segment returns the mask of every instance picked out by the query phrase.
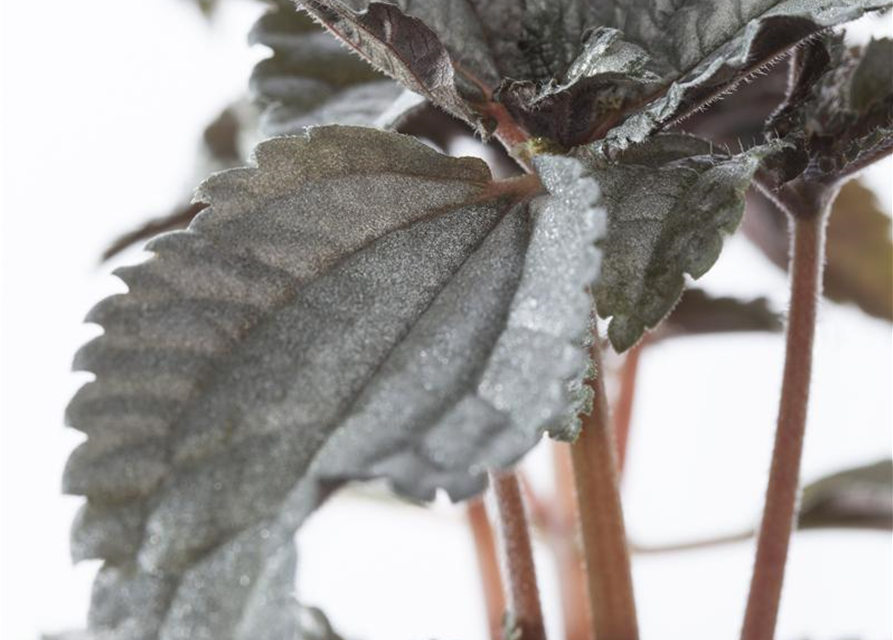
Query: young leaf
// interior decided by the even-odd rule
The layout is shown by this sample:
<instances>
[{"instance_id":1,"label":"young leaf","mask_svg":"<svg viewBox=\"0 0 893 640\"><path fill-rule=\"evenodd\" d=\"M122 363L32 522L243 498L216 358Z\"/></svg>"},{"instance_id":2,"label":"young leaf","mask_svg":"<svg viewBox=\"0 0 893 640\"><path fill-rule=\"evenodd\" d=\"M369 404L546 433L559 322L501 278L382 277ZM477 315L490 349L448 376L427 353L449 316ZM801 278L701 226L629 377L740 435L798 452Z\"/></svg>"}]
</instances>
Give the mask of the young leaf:
<instances>
[{"instance_id":1,"label":"young leaf","mask_svg":"<svg viewBox=\"0 0 893 640\"><path fill-rule=\"evenodd\" d=\"M621 352L635 345L646 329L653 328L670 312L682 293L685 272L696 278L706 273L720 255L723 234L735 231L743 213L745 192L760 162L770 151L769 147L759 147L733 157L719 153L707 142L684 134L661 134L639 145L630 147L609 161L595 152L587 151L585 155L592 175L602 190L609 219L608 234L603 242L604 264L595 292L596 307L600 316L611 319L608 334L614 348Z\"/></svg>"},{"instance_id":2,"label":"young leaf","mask_svg":"<svg viewBox=\"0 0 893 640\"><path fill-rule=\"evenodd\" d=\"M827 231L823 294L834 301L855 303L864 312L876 317L893 321L893 271L888 267L893 261L893 245L890 234L890 217L886 215L871 190L856 179L843 184L833 205ZM734 98L724 100L685 122L686 130L724 145L752 144L762 138L766 120L785 101L788 68L778 65L769 74L737 91ZM787 268L789 260L788 219L764 195L752 189L748 194L747 209L742 227L746 236L778 267Z\"/></svg>"},{"instance_id":3,"label":"young leaf","mask_svg":"<svg viewBox=\"0 0 893 640\"><path fill-rule=\"evenodd\" d=\"M889 63L893 57L893 39L872 40L866 47L846 49L841 38L828 38L825 43L815 42L802 57L785 103L766 125L769 132L796 144L801 148L806 164L802 180L818 183L836 183L893 151L893 66Z\"/></svg>"},{"instance_id":4,"label":"young leaf","mask_svg":"<svg viewBox=\"0 0 893 640\"><path fill-rule=\"evenodd\" d=\"M395 0L385 3L362 0L309 0L304 7L376 66L459 117L488 132L497 124L493 120L504 108L529 135L548 138L568 148L601 137L630 114L636 114L610 136L612 142L621 146L641 140L658 128L699 108L800 42L826 28L858 17L866 11L890 7L890 0L734 0L719 6L714 1L698 0L676 7L647 8L632 0L599 3L586 0L559 0L547 3L525 3L514 0Z\"/></svg>"},{"instance_id":5,"label":"young leaf","mask_svg":"<svg viewBox=\"0 0 893 640\"><path fill-rule=\"evenodd\" d=\"M303 136L269 140L255 150L256 167L220 173L203 183L198 198L210 204L186 231L160 236L147 247L156 255L144 264L118 271L130 292L103 300L88 316L106 331L77 354L75 366L97 375L71 400L68 422L89 437L72 455L64 476L67 491L89 497L73 533L75 557L107 560L94 591L92 628L142 638L273 639L255 620L288 624L290 613L275 609L282 590L256 586L265 581L285 585L293 564L284 555L294 531L334 488L352 479L385 477L405 496L429 500L442 487L456 500L482 490L488 468L511 466L547 431L572 438L565 421L579 410L571 397L588 366L581 344L589 333L590 298L585 291L596 275L604 212L595 207L598 189L574 159L543 157L536 162L545 192L534 177L494 183L483 161L444 157L410 137L365 128L333 126L310 129Z\"/></svg>"},{"instance_id":6,"label":"young leaf","mask_svg":"<svg viewBox=\"0 0 893 640\"><path fill-rule=\"evenodd\" d=\"M805 486L802 493L798 529L831 527L856 527L893 529L893 461L888 459L872 464L843 471L821 479Z\"/></svg>"},{"instance_id":7,"label":"young leaf","mask_svg":"<svg viewBox=\"0 0 893 640\"><path fill-rule=\"evenodd\" d=\"M729 91L755 71L764 67L798 44L834 26L857 19L866 12L887 9L893 4L888 0L842 0L827 2L820 0L771 0L764 2L753 0L731 0L718 11L715 2L704 0L671 12L662 25L660 17L635 21L643 26L631 40L638 43L640 38L654 42L649 51L656 60L669 61L669 70L664 77L673 81L644 108L628 119L608 136L609 142L621 146L642 140L655 130L686 117ZM636 9L631 9L625 19L634 18Z\"/></svg>"},{"instance_id":8,"label":"young leaf","mask_svg":"<svg viewBox=\"0 0 893 640\"><path fill-rule=\"evenodd\" d=\"M383 127L392 124L409 110L421 104L422 98L401 90L399 85L383 76L318 27L306 14L298 11L289 1L272 8L257 21L250 35L250 42L269 46L274 56L258 63L251 77L251 90L266 106L259 125L265 137L299 134L304 127L318 124L377 125ZM404 93L398 109L390 110Z\"/></svg>"}]
</instances>

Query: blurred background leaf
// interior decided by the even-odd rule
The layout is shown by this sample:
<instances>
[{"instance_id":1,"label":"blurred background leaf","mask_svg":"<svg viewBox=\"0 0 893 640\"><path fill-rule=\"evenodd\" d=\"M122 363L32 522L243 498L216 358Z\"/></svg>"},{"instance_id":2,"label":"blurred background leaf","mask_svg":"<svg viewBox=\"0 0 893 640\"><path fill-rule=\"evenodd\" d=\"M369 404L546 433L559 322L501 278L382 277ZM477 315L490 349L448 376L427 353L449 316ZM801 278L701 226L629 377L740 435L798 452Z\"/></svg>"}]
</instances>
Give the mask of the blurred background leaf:
<instances>
[{"instance_id":1,"label":"blurred background leaf","mask_svg":"<svg viewBox=\"0 0 893 640\"><path fill-rule=\"evenodd\" d=\"M245 99L233 103L220 112L204 129L196 156L196 184L213 173L245 164L250 150L256 142L258 109ZM207 206L203 203L192 203L190 194L165 214L149 219L141 226L120 236L111 242L102 255L102 261L108 260L128 248L164 232L185 228L198 213Z\"/></svg>"},{"instance_id":2,"label":"blurred background leaf","mask_svg":"<svg viewBox=\"0 0 893 640\"><path fill-rule=\"evenodd\" d=\"M783 326L780 314L771 309L766 298L759 298L747 300L724 296L714 296L699 288L690 288L685 291L682 298L660 329L655 332L654 337L659 339L697 335L736 332L780 332Z\"/></svg>"},{"instance_id":3,"label":"blurred background leaf","mask_svg":"<svg viewBox=\"0 0 893 640\"><path fill-rule=\"evenodd\" d=\"M802 492L800 513L798 517L798 531L821 529L860 529L893 530L893 460L887 459L875 463L849 469L821 478L806 485ZM748 529L711 537L667 544L631 544L634 553L654 554L697 550L746 541L754 537L755 529Z\"/></svg>"},{"instance_id":4,"label":"blurred background leaf","mask_svg":"<svg viewBox=\"0 0 893 640\"><path fill-rule=\"evenodd\" d=\"M891 240L891 220L883 211L874 193L858 180L852 180L842 186L829 220L824 288L825 296L840 303L852 303L873 317L893 321L893 244ZM763 196L752 191L743 227L745 234L773 263L786 269L788 249L787 221L784 215Z\"/></svg>"},{"instance_id":5,"label":"blurred background leaf","mask_svg":"<svg viewBox=\"0 0 893 640\"><path fill-rule=\"evenodd\" d=\"M257 63L250 80L250 88L254 98L264 107L259 126L264 137L298 134L307 126L333 123L391 128L405 112L423 103L422 97L407 98L405 106L391 113L391 108L404 93L400 85L383 75L320 27L303 11L299 11L291 1L278 0L255 24L248 39L252 43L269 47L274 55Z\"/></svg>"},{"instance_id":6,"label":"blurred background leaf","mask_svg":"<svg viewBox=\"0 0 893 640\"><path fill-rule=\"evenodd\" d=\"M825 286L828 297L842 302L853 301L865 312L873 316L893 321L893 244L891 240L891 219L884 214L874 193L859 181L851 181L842 188L835 203L829 223Z\"/></svg>"},{"instance_id":7,"label":"blurred background leaf","mask_svg":"<svg viewBox=\"0 0 893 640\"><path fill-rule=\"evenodd\" d=\"M798 529L831 528L852 528L893 529L893 460L888 459L867 465L845 470L820 479L805 486L802 494Z\"/></svg>"}]
</instances>

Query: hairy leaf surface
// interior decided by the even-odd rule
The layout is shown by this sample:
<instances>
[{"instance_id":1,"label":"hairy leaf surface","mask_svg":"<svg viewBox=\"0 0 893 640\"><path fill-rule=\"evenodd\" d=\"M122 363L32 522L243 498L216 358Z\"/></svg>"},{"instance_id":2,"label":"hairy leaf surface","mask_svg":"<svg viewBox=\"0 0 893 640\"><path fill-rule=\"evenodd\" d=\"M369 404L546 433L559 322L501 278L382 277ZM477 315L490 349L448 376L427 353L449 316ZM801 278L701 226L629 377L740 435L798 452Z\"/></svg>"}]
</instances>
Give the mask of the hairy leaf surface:
<instances>
[{"instance_id":1,"label":"hairy leaf surface","mask_svg":"<svg viewBox=\"0 0 893 640\"><path fill-rule=\"evenodd\" d=\"M388 127L394 124L408 111L420 104L422 99L381 74L316 25L305 13L299 11L289 2L283 2L268 11L255 25L250 36L251 42L272 48L273 56L258 63L251 77L251 90L266 106L260 124L264 137L299 134L304 127L322 124L338 124Z\"/></svg>"},{"instance_id":2,"label":"hairy leaf surface","mask_svg":"<svg viewBox=\"0 0 893 640\"><path fill-rule=\"evenodd\" d=\"M891 223L873 192L858 180L848 180L841 188L833 204L827 230L823 294L834 301L854 303L864 312L876 317L893 321L893 271L889 266L893 261L893 244L890 231ZM780 106L784 103L789 69L779 65L767 76L740 89L733 98L726 99L685 123L689 131L731 147L741 141L750 144L763 139L764 127L772 112L776 110L776 121L785 111ZM789 238L787 216L756 189L748 193L747 212L742 227L745 234L773 263L782 268L788 268Z\"/></svg>"},{"instance_id":3,"label":"hairy leaf surface","mask_svg":"<svg viewBox=\"0 0 893 640\"><path fill-rule=\"evenodd\" d=\"M847 49L840 38L830 37L823 43L817 42L809 50L813 55L804 55L802 63L794 70L800 72L785 103L768 123L770 133L784 138L799 145L806 159L804 180L834 183L893 151L893 39L872 40L867 46Z\"/></svg>"},{"instance_id":4,"label":"hairy leaf surface","mask_svg":"<svg viewBox=\"0 0 893 640\"><path fill-rule=\"evenodd\" d=\"M582 345L590 328L588 285L595 279L604 213L594 205L599 190L574 159L542 157L536 161L545 192L534 178L494 183L483 161L442 156L412 138L364 128L333 126L309 129L304 136L269 140L255 150L256 167L219 173L201 185L198 198L210 204L186 231L161 236L147 246L155 255L147 263L117 271L131 290L101 302L88 316L106 331L77 354L76 367L97 376L74 397L66 417L89 438L72 455L64 477L67 491L89 497L73 531L75 557L105 559L94 593L90 626L122 638L278 639L294 617L282 608L294 569L290 538L302 521L336 487L352 479L384 477L404 496L429 500L440 487L459 500L483 489L487 469L512 465L547 431L572 438L568 419L577 413L574 395L588 366Z\"/></svg>"},{"instance_id":5,"label":"hairy leaf surface","mask_svg":"<svg viewBox=\"0 0 893 640\"><path fill-rule=\"evenodd\" d=\"M641 3L634 0L558 0L547 2L522 2L518 0L395 0L385 3L366 0L308 0L306 8L381 69L458 116L489 131L498 101L530 135L548 138L568 147L602 137L629 115L634 115L609 136L612 143L620 145L640 141L659 127L697 109L788 49L823 29L859 17L865 11L891 6L889 0L733 0L719 3L709 0L680 3Z\"/></svg>"},{"instance_id":6,"label":"hairy leaf surface","mask_svg":"<svg viewBox=\"0 0 893 640\"><path fill-rule=\"evenodd\" d=\"M591 174L601 187L609 219L608 232L603 242L604 264L594 295L599 316L611 319L607 333L615 349L622 351L634 345L646 329L656 326L676 304L684 286L684 273L696 278L706 273L720 255L724 235L733 232L739 224L744 208L745 192L757 167L769 149L762 147L734 156L719 153L708 142L684 134L661 134L639 145L631 147L609 160L590 150L580 155L587 158Z\"/></svg>"}]
</instances>

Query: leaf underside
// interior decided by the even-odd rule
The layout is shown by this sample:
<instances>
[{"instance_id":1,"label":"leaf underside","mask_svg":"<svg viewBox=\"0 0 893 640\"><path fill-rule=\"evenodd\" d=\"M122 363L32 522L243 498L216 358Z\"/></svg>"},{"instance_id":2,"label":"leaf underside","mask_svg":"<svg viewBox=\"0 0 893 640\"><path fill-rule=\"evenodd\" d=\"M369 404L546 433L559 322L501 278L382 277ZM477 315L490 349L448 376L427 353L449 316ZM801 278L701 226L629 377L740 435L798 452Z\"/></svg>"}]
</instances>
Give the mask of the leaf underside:
<instances>
[{"instance_id":1,"label":"leaf underside","mask_svg":"<svg viewBox=\"0 0 893 640\"><path fill-rule=\"evenodd\" d=\"M335 487L349 480L383 476L405 496L429 500L442 487L456 500L482 490L487 469L508 467L536 443L544 431L572 438L577 397L587 365L583 344L590 329L588 286L596 276L603 212L595 207L598 190L574 159L541 157L536 163L546 192L535 193L532 179L495 184L481 160L444 157L411 138L364 128L332 126L307 130L305 136L271 140L256 149L257 167L216 174L200 188L199 198L210 203L187 230L162 236L150 243L151 260L117 272L130 291L101 302L88 316L106 331L77 354L75 367L97 375L71 400L66 419L89 437L72 455L65 473L66 491L88 497L73 530L74 557L105 559L94 590L89 626L104 638L281 639L294 624L292 534Z\"/></svg>"},{"instance_id":2,"label":"leaf underside","mask_svg":"<svg viewBox=\"0 0 893 640\"><path fill-rule=\"evenodd\" d=\"M682 293L687 273L696 279L708 271L720 254L724 235L733 232L739 224L744 208L745 192L760 161L773 147L759 147L735 156L719 153L706 141L685 134L660 134L641 144L630 147L608 162L589 149L580 153L589 167L588 172L599 184L609 219L607 235L600 244L604 252L602 272L595 290L595 301L599 316L610 319L608 335L615 349L622 352L634 345L647 329L653 328L670 312Z\"/></svg>"}]
</instances>

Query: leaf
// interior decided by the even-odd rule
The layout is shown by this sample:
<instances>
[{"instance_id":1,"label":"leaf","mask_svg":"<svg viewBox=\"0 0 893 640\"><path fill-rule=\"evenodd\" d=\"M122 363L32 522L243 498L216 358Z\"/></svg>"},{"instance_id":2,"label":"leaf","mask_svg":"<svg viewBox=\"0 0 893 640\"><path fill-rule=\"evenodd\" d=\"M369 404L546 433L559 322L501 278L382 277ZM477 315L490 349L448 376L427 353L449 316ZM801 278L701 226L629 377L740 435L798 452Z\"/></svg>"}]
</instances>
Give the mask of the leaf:
<instances>
[{"instance_id":1,"label":"leaf","mask_svg":"<svg viewBox=\"0 0 893 640\"><path fill-rule=\"evenodd\" d=\"M697 279L708 271L720 254L723 235L736 230L743 212L745 192L761 160L771 149L760 147L735 156L718 153L708 142L684 134L661 134L608 160L590 150L583 154L590 167L590 174L601 187L608 216L608 232L603 242L604 262L595 293L596 307L601 318L611 318L607 333L614 348L620 352L632 347L647 329L655 327L672 309L682 292L686 272Z\"/></svg>"},{"instance_id":2,"label":"leaf","mask_svg":"<svg viewBox=\"0 0 893 640\"><path fill-rule=\"evenodd\" d=\"M875 194L858 181L850 181L842 187L834 204L828 225L824 285L825 296L842 302L853 301L867 314L893 321L893 243L891 239L891 219L881 209Z\"/></svg>"},{"instance_id":3,"label":"leaf","mask_svg":"<svg viewBox=\"0 0 893 640\"><path fill-rule=\"evenodd\" d=\"M274 638L269 630L292 619L275 606L289 591L291 537L297 527L337 486L354 479L385 477L404 496L429 500L440 487L459 500L482 490L488 469L511 466L548 430L555 436L574 437L575 394L588 367L583 344L590 329L588 286L595 278L599 255L593 244L603 230L603 211L594 207L598 189L574 159L542 157L536 161L545 193L534 177L494 183L483 161L444 157L411 137L356 127L329 126L262 143L255 151L257 167L216 174L201 186L198 199L210 203L186 231L161 236L149 244L153 259L118 272L130 291L101 302L87 317L106 331L77 354L75 367L97 375L71 400L66 419L89 437L71 456L65 475L66 491L89 497L72 533L74 557L105 559L93 597L91 627L121 637L246 639Z\"/></svg>"},{"instance_id":4,"label":"leaf","mask_svg":"<svg viewBox=\"0 0 893 640\"><path fill-rule=\"evenodd\" d=\"M670 27L664 35L657 31L650 32L661 43L658 47L673 63L674 71L669 74L673 81L657 98L610 133L608 143L623 147L630 143L643 140L654 131L688 116L729 91L756 71L768 65L795 46L833 27L857 19L867 12L888 9L892 4L887 0L854 0L833 2L789 0L763 2L743 0L726 3L723 11L717 11L714 2L704 0L692 8L688 2L669 19ZM654 23L643 19L646 28L653 29Z\"/></svg>"},{"instance_id":5,"label":"leaf","mask_svg":"<svg viewBox=\"0 0 893 640\"><path fill-rule=\"evenodd\" d=\"M768 300L762 297L750 300L742 300L731 297L715 297L701 289L691 288L686 290L662 326L659 337L663 339L667 338L709 334L736 332L780 332L783 326L781 316L770 308Z\"/></svg>"},{"instance_id":6,"label":"leaf","mask_svg":"<svg viewBox=\"0 0 893 640\"><path fill-rule=\"evenodd\" d=\"M630 118L609 136L611 145L622 147L645 139L651 132L692 112L805 39L829 27L861 16L866 11L890 7L890 0L737 0L719 5L711 0L695 0L675 6L647 5L631 0L604 2L569 0L531 3L512 0L396 0L386 3L363 0L308 0L305 8L384 72L485 132L492 132L503 108L530 136L547 138L567 148L604 137L614 126Z\"/></svg>"},{"instance_id":7,"label":"leaf","mask_svg":"<svg viewBox=\"0 0 893 640\"><path fill-rule=\"evenodd\" d=\"M300 607L299 613L301 624L301 638L305 640L343 640L342 636L336 633L328 619L322 611L315 607Z\"/></svg>"},{"instance_id":8,"label":"leaf","mask_svg":"<svg viewBox=\"0 0 893 640\"><path fill-rule=\"evenodd\" d=\"M834 301L855 303L861 310L875 317L893 321L893 245L890 232L890 219L871 190L857 180L850 180L842 186L832 207L827 230L823 294ZM750 144L762 138L765 122L785 99L787 68L778 65L767 76L737 91L733 98L723 100L685 123L687 130L725 145ZM742 227L747 237L777 266L787 269L789 244L787 217L755 189L748 196L747 210Z\"/></svg>"},{"instance_id":9,"label":"leaf","mask_svg":"<svg viewBox=\"0 0 893 640\"><path fill-rule=\"evenodd\" d=\"M272 48L273 56L258 63L251 77L251 90L266 107L261 119L260 128L265 137L299 134L304 127L321 124L375 125L383 127L393 125L408 111L420 105L423 100L418 96L401 90L400 86L379 73L318 27L306 14L297 11L291 1L273 7L257 21L249 37L252 44L261 44ZM392 110L399 98L401 103Z\"/></svg>"},{"instance_id":10,"label":"leaf","mask_svg":"<svg viewBox=\"0 0 893 640\"><path fill-rule=\"evenodd\" d=\"M192 4L196 6L206 18L211 18L215 13L221 0L187 0Z\"/></svg>"},{"instance_id":11,"label":"leaf","mask_svg":"<svg viewBox=\"0 0 893 640\"><path fill-rule=\"evenodd\" d=\"M330 2L302 1L302 7L316 17L330 30L350 45L378 69L398 81L410 90L425 97L454 115L479 126L482 132L485 128L458 88L450 56L434 32L420 20L405 14L394 5L376 2L369 3L364 12L358 13L346 3L337 0ZM447 4L428 3L427 7L435 13L450 12ZM475 93L470 84L461 88L462 93ZM463 20L459 18L451 22L462 29Z\"/></svg>"},{"instance_id":12,"label":"leaf","mask_svg":"<svg viewBox=\"0 0 893 640\"><path fill-rule=\"evenodd\" d=\"M893 529L893 460L887 459L871 464L842 471L807 484L801 492L797 531L831 528ZM662 553L697 550L747 541L756 536L759 527L712 537L665 544L651 545L632 544L635 553Z\"/></svg>"},{"instance_id":13,"label":"leaf","mask_svg":"<svg viewBox=\"0 0 893 640\"><path fill-rule=\"evenodd\" d=\"M805 486L802 493L798 529L805 529L835 527L893 529L893 461L888 459L871 464L843 471L826 477Z\"/></svg>"},{"instance_id":14,"label":"leaf","mask_svg":"<svg viewBox=\"0 0 893 640\"><path fill-rule=\"evenodd\" d=\"M798 145L806 158L803 178L810 182L835 183L893 151L893 68L890 63L893 58L893 39L872 40L867 46L848 49L843 45L842 38L831 37L816 43L809 49L812 53L803 63L785 103L766 125L771 133Z\"/></svg>"},{"instance_id":15,"label":"leaf","mask_svg":"<svg viewBox=\"0 0 893 640\"><path fill-rule=\"evenodd\" d=\"M832 208L828 223L823 292L825 296L838 302L855 304L866 314L893 322L893 271L889 268L893 261L893 247L890 217L882 210L874 193L858 180L850 180L842 186ZM786 216L765 198L752 193L743 227L746 234L778 267L787 268L788 237Z\"/></svg>"},{"instance_id":16,"label":"leaf","mask_svg":"<svg viewBox=\"0 0 893 640\"><path fill-rule=\"evenodd\" d=\"M336 633L325 614L318 608L301 605L294 600L279 603L291 613L285 618L295 627L286 629L281 627L267 630L269 638L299 640L344 640L341 636ZM43 640L109 640L110 636L103 632L95 633L84 630L76 630L43 636ZM122 633L110 637L126 639Z\"/></svg>"},{"instance_id":17,"label":"leaf","mask_svg":"<svg viewBox=\"0 0 893 640\"><path fill-rule=\"evenodd\" d=\"M764 141L764 131L766 122L785 100L789 74L788 65L776 64L754 78L750 81L743 83L731 93L712 103L704 109L692 115L677 126L686 132L710 140L722 146L732 148L748 148Z\"/></svg>"}]
</instances>

